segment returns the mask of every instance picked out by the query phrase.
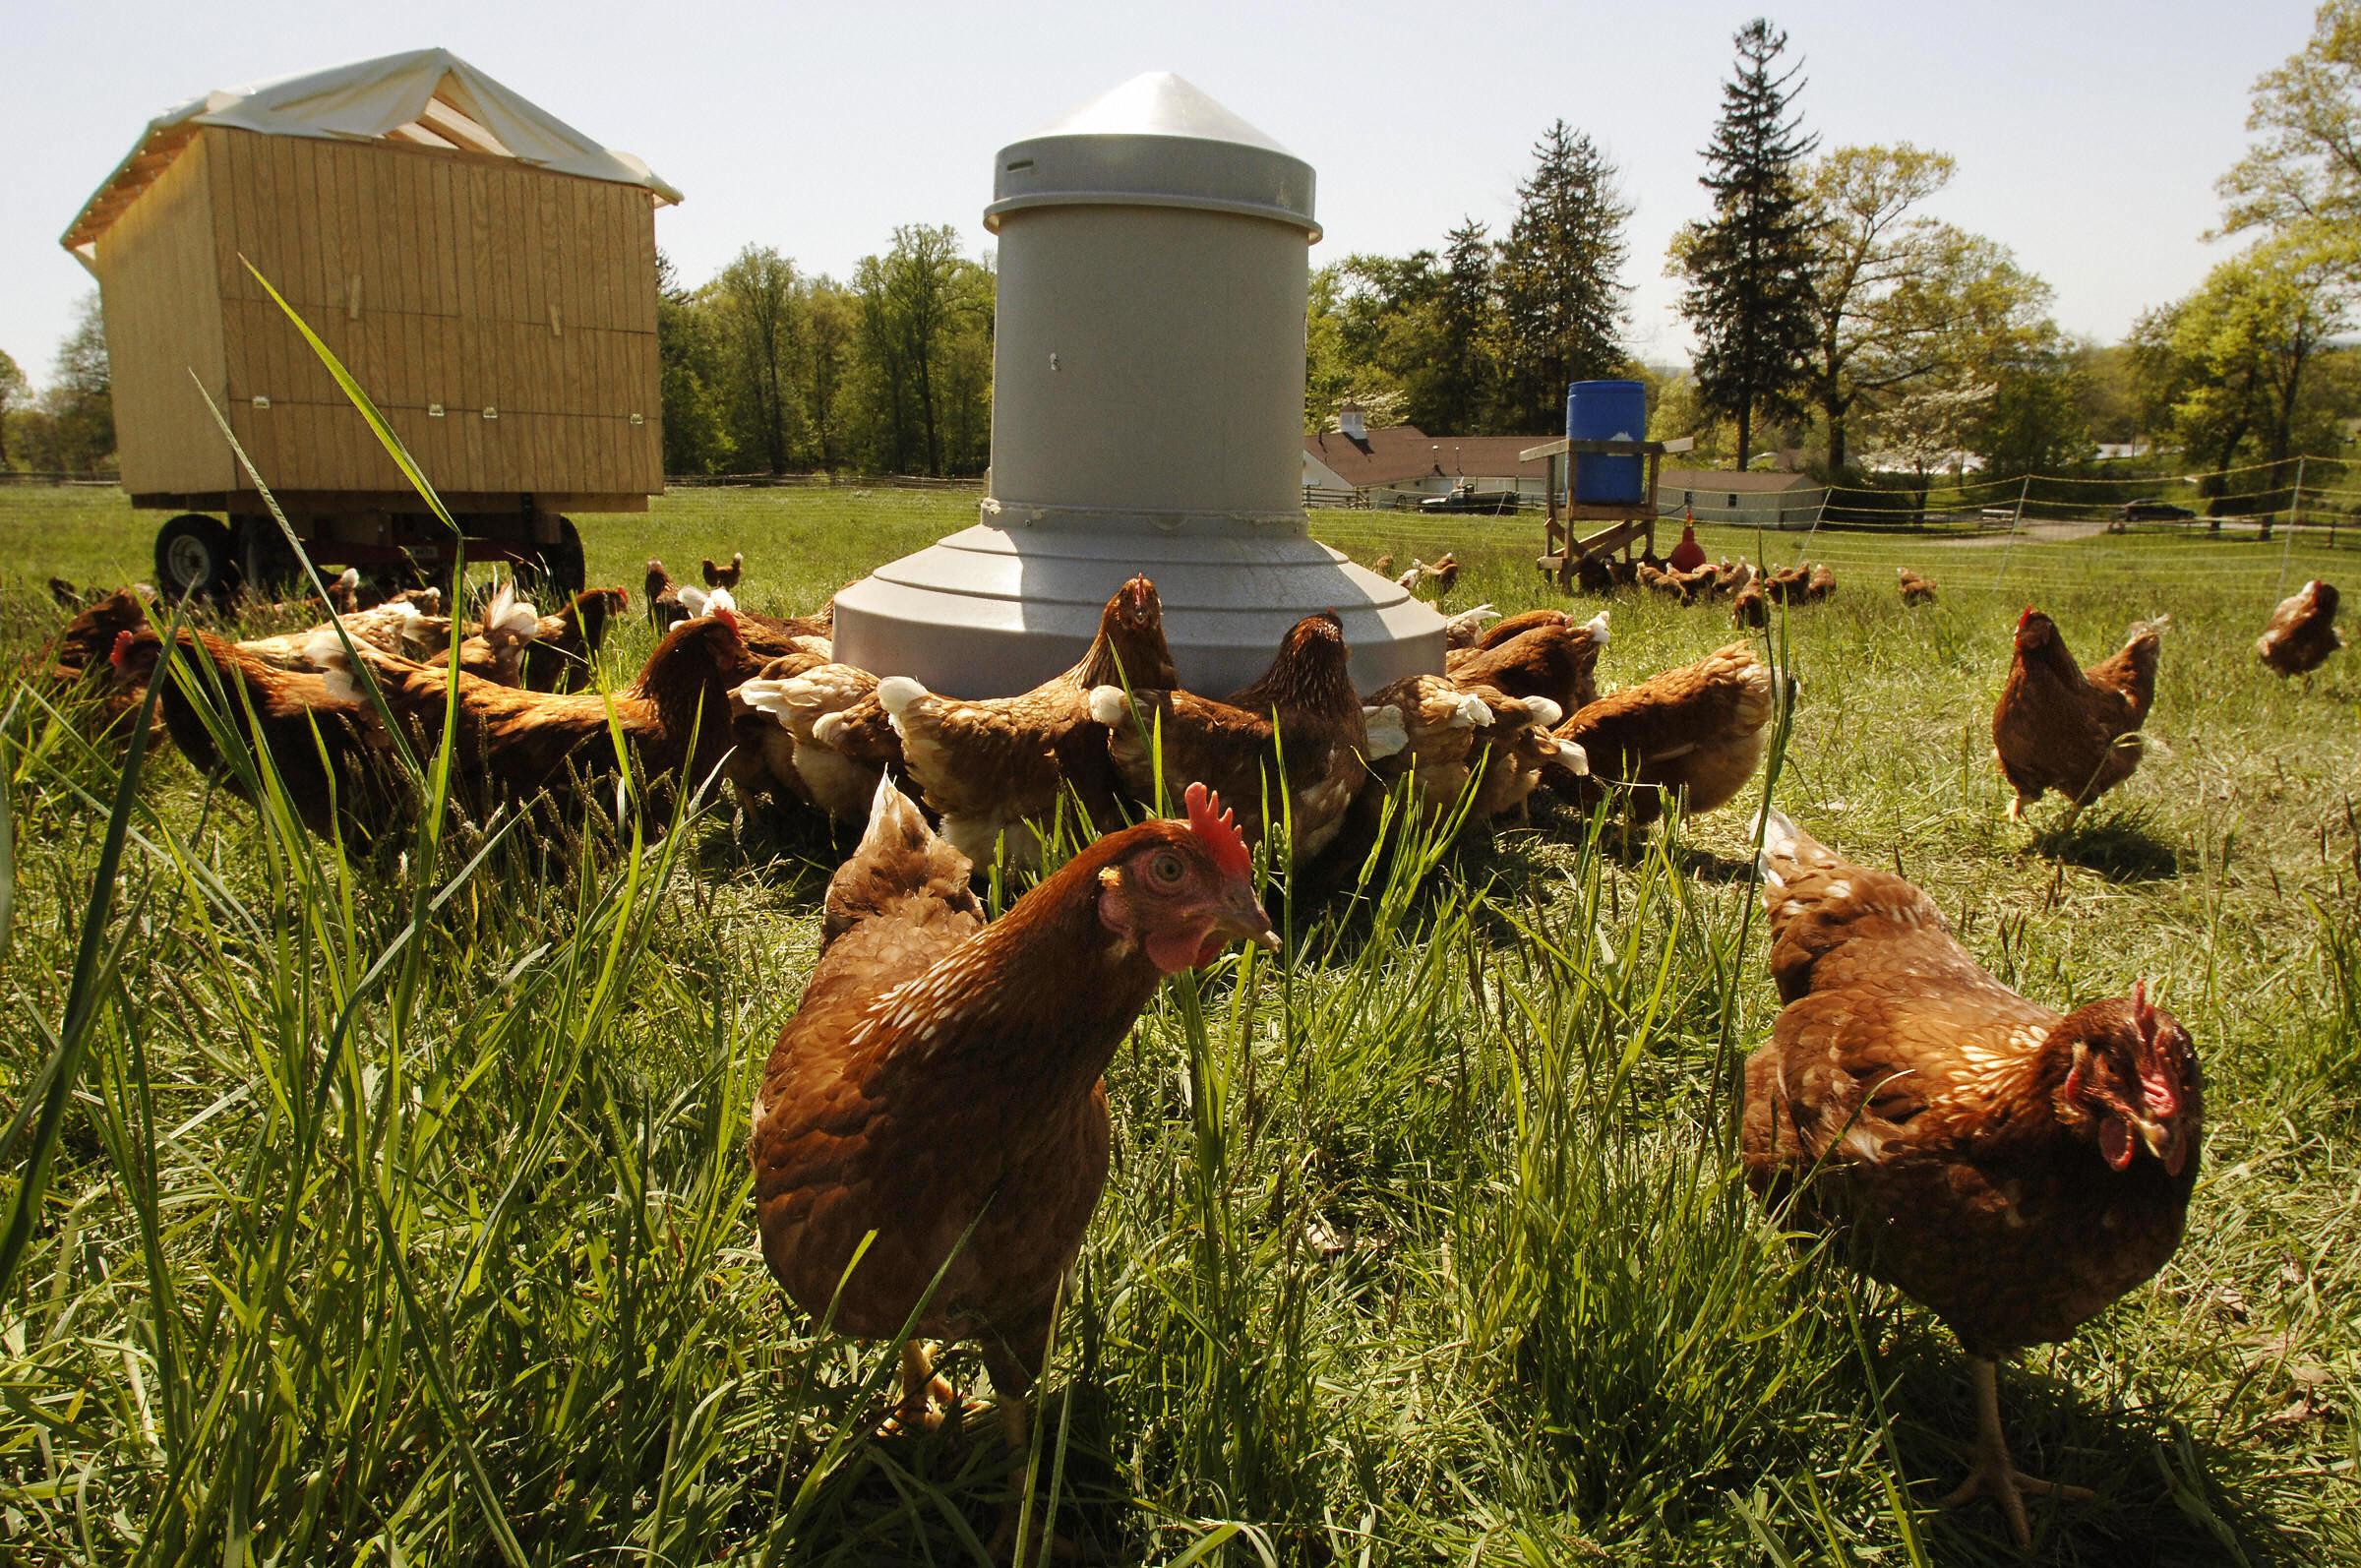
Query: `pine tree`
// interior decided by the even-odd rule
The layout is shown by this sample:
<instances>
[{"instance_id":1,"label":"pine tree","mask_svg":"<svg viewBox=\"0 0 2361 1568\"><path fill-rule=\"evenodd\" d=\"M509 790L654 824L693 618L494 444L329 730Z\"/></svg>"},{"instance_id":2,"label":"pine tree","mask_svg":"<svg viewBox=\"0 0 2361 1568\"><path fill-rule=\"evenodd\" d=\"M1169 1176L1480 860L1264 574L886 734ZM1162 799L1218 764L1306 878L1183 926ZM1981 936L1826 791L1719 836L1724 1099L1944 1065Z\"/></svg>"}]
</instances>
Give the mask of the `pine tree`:
<instances>
[{"instance_id":1,"label":"pine tree","mask_svg":"<svg viewBox=\"0 0 2361 1568\"><path fill-rule=\"evenodd\" d=\"M1505 427L1529 432L1558 428L1567 382L1613 374L1625 365L1622 268L1628 253L1622 229L1633 211L1616 196L1615 170L1587 134L1574 132L1560 119L1533 148L1538 167L1519 188L1519 211L1501 248L1497 270L1506 379L1499 415Z\"/></svg>"},{"instance_id":2,"label":"pine tree","mask_svg":"<svg viewBox=\"0 0 2361 1568\"><path fill-rule=\"evenodd\" d=\"M1778 417L1800 413L1814 336L1812 281L1814 255L1813 218L1801 177L1802 161L1818 144L1789 112L1801 64L1775 77L1773 67L1786 46L1786 35L1758 17L1735 34L1736 72L1724 87L1724 111L1705 155L1709 169L1700 182L1714 195L1714 218L1687 227L1674 244L1673 261L1689 281L1680 306L1699 338L1694 372L1703 403L1737 422L1739 467L1747 463L1754 415Z\"/></svg>"},{"instance_id":3,"label":"pine tree","mask_svg":"<svg viewBox=\"0 0 2361 1568\"><path fill-rule=\"evenodd\" d=\"M1423 422L1432 434L1476 434L1482 427L1495 377L1491 354L1497 315L1492 278L1492 252L1484 225L1470 218L1450 231L1431 306L1436 339L1432 373L1424 401L1428 414Z\"/></svg>"}]
</instances>

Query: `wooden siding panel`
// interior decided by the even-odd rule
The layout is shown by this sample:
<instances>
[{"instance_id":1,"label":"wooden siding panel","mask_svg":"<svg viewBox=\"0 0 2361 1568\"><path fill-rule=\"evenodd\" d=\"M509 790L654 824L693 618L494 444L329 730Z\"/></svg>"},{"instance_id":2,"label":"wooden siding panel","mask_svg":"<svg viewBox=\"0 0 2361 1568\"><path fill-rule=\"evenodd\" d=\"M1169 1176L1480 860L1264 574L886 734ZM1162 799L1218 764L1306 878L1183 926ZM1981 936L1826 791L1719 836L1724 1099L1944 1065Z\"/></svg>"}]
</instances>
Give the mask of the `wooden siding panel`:
<instances>
[{"instance_id":1,"label":"wooden siding panel","mask_svg":"<svg viewBox=\"0 0 2361 1568\"><path fill-rule=\"evenodd\" d=\"M248 257L333 350L395 425L439 490L493 495L529 491L619 496L661 487L651 208L642 192L458 153L262 135L213 126L203 131L101 239L97 263L105 292L127 489L199 493L245 487L187 372L193 364L270 483L293 491L395 489L398 473L292 325L244 269Z\"/></svg>"},{"instance_id":2,"label":"wooden siding panel","mask_svg":"<svg viewBox=\"0 0 2361 1568\"><path fill-rule=\"evenodd\" d=\"M100 276L124 486L135 494L212 488L226 481L229 455L199 395L199 385L218 400L224 395L225 358L220 327L219 279L214 258L212 176L206 151L193 142L100 238L93 261Z\"/></svg>"}]
</instances>

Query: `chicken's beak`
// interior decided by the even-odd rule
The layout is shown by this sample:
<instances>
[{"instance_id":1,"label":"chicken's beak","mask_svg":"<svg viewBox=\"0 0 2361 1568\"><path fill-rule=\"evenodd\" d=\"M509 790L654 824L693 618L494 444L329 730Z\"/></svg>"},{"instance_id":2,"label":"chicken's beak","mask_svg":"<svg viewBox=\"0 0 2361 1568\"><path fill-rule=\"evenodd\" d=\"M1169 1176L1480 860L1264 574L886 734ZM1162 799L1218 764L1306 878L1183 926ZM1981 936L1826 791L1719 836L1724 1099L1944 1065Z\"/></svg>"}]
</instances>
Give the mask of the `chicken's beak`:
<instances>
[{"instance_id":1,"label":"chicken's beak","mask_svg":"<svg viewBox=\"0 0 2361 1568\"><path fill-rule=\"evenodd\" d=\"M1281 940L1249 883L1242 880L1233 884L1228 900L1215 913L1213 932L1225 940L1239 940L1277 953L1282 947Z\"/></svg>"},{"instance_id":2,"label":"chicken's beak","mask_svg":"<svg viewBox=\"0 0 2361 1568\"><path fill-rule=\"evenodd\" d=\"M2188 1152L2188 1133L2178 1118L2160 1122L2135 1116L2132 1123L2146 1149L2164 1166L2168 1174L2178 1176L2186 1164Z\"/></svg>"}]
</instances>

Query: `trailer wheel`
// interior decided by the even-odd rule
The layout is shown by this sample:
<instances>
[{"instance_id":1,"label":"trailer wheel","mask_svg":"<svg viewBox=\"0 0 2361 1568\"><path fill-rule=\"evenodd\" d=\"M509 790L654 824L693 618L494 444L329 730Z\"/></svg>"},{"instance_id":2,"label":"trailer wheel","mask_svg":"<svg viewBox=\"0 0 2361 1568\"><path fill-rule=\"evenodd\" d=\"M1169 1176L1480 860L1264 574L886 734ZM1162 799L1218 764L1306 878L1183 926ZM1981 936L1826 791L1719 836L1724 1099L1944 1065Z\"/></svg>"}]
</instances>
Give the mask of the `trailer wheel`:
<instances>
[{"instance_id":1,"label":"trailer wheel","mask_svg":"<svg viewBox=\"0 0 2361 1568\"><path fill-rule=\"evenodd\" d=\"M274 519L269 516L242 515L232 518L231 539L243 584L257 592L274 596L300 573L297 559Z\"/></svg>"},{"instance_id":2,"label":"trailer wheel","mask_svg":"<svg viewBox=\"0 0 2361 1568\"><path fill-rule=\"evenodd\" d=\"M583 546L578 530L570 518L559 517L559 540L551 544L535 547L529 556L517 563L517 574L531 583L536 591L562 602L581 592L586 582L586 567Z\"/></svg>"},{"instance_id":3,"label":"trailer wheel","mask_svg":"<svg viewBox=\"0 0 2361 1568\"><path fill-rule=\"evenodd\" d=\"M230 532L217 518L198 513L174 516L157 531L154 546L154 564L159 586L170 599L204 595L225 597L237 584L239 572L232 553Z\"/></svg>"}]
</instances>

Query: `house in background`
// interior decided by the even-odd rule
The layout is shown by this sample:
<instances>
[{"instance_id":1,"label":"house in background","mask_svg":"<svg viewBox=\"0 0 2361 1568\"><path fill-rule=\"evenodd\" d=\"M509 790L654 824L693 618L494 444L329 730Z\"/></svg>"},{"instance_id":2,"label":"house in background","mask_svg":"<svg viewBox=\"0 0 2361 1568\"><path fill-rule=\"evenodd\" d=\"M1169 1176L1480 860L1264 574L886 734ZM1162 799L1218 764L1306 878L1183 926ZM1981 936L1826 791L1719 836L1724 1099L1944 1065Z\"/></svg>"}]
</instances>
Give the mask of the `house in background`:
<instances>
[{"instance_id":1,"label":"house in background","mask_svg":"<svg viewBox=\"0 0 2361 1568\"><path fill-rule=\"evenodd\" d=\"M1775 528L1808 525L1820 512L1823 490L1808 474L1758 470L1745 472L1668 467L1660 469L1657 500L1661 516L1693 516L1696 520Z\"/></svg>"},{"instance_id":2,"label":"house in background","mask_svg":"<svg viewBox=\"0 0 2361 1568\"><path fill-rule=\"evenodd\" d=\"M1304 437L1303 482L1308 497L1339 502L1349 496L1360 504L1380 508L1397 505L1414 506L1423 497L1444 495L1464 481L1480 492L1516 490L1523 506L1540 506L1545 499L1548 466L1544 460L1521 462L1520 452L1549 439L1545 436L1429 436L1412 424L1368 429L1362 410L1349 402L1339 410L1339 430Z\"/></svg>"}]
</instances>

